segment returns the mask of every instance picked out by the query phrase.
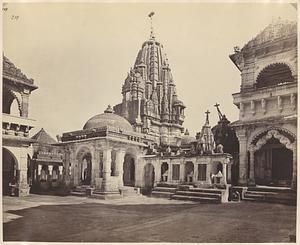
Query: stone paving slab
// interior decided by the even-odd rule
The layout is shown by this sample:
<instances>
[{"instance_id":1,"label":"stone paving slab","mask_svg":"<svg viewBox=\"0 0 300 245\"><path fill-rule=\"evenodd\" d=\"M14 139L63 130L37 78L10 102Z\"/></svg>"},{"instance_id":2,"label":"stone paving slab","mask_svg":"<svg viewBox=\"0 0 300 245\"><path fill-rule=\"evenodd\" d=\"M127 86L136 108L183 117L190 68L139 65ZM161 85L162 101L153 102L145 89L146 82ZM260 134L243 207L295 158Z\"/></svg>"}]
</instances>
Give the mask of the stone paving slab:
<instances>
[{"instance_id":1,"label":"stone paving slab","mask_svg":"<svg viewBox=\"0 0 300 245\"><path fill-rule=\"evenodd\" d=\"M139 196L130 196L117 199L105 200L86 197L66 196L65 197L57 196L39 195L31 194L26 197L15 197L3 196L3 223L6 223L21 217L21 216L15 215L6 211L20 210L33 207L37 207L43 205L68 205L75 204L98 203L110 205L134 205L141 204L145 205L160 204L194 204L193 202L187 201L174 200L158 198L153 198L141 195Z\"/></svg>"}]
</instances>

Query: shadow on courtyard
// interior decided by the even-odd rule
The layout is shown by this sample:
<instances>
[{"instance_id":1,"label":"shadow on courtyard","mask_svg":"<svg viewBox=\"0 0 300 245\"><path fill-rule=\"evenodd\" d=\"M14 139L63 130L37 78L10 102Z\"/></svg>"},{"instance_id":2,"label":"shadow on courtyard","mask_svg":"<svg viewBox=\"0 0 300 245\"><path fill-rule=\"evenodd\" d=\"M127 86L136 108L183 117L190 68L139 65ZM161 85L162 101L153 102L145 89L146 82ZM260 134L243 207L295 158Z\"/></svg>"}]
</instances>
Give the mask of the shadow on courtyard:
<instances>
[{"instance_id":1,"label":"shadow on courtyard","mask_svg":"<svg viewBox=\"0 0 300 245\"><path fill-rule=\"evenodd\" d=\"M88 203L84 204L46 205L8 212L22 217L3 225L4 241L67 242L201 242L290 242L289 235L296 233L296 207L276 204L252 203L205 204L163 204L116 205L96 203Z\"/></svg>"}]
</instances>

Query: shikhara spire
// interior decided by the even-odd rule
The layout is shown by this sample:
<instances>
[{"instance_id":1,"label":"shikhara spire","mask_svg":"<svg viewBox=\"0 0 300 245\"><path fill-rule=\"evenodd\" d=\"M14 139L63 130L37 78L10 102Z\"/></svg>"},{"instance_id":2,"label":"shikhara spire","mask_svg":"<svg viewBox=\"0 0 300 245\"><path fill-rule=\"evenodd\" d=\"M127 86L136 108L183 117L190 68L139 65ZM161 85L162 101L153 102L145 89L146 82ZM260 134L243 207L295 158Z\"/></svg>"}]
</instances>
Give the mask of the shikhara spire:
<instances>
[{"instance_id":1,"label":"shikhara spire","mask_svg":"<svg viewBox=\"0 0 300 245\"><path fill-rule=\"evenodd\" d=\"M137 132L146 132L160 138L162 144L169 145L176 145L177 141L180 137L183 130L184 112L185 107L183 103L178 97L176 93L175 84L167 58L162 44L154 38L152 18L155 12L151 12L148 16L151 22L151 31L150 38L143 43L138 53L133 67L127 76L122 87L123 102L113 107L117 114L123 116L134 126ZM178 138L174 137L175 134Z\"/></svg>"}]
</instances>

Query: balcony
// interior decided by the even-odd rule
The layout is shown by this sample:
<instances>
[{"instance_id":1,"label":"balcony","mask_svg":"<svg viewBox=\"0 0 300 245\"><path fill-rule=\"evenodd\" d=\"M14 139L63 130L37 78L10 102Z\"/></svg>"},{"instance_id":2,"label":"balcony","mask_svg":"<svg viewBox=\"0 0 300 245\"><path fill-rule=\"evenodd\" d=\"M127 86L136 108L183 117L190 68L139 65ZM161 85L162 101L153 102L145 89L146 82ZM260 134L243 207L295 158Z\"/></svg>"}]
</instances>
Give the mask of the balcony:
<instances>
[{"instance_id":1,"label":"balcony","mask_svg":"<svg viewBox=\"0 0 300 245\"><path fill-rule=\"evenodd\" d=\"M237 93L233 95L234 100L234 104L239 108L240 112L240 120L244 121L278 117L284 117L296 114L297 112L297 83L290 83L261 88L250 91L245 92Z\"/></svg>"},{"instance_id":2,"label":"balcony","mask_svg":"<svg viewBox=\"0 0 300 245\"><path fill-rule=\"evenodd\" d=\"M2 130L3 136L6 135L24 137L29 137L29 130L35 126L35 120L27 118L17 116L9 115L11 114L2 113L2 118L3 132Z\"/></svg>"}]
</instances>

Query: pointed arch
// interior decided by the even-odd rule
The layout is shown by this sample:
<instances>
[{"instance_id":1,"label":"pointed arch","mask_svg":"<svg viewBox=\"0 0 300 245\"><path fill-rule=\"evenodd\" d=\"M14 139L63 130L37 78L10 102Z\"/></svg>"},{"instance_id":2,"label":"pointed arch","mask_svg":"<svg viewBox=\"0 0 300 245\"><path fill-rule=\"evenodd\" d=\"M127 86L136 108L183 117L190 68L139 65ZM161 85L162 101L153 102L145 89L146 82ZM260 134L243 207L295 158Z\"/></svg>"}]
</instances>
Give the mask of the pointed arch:
<instances>
[{"instance_id":1,"label":"pointed arch","mask_svg":"<svg viewBox=\"0 0 300 245\"><path fill-rule=\"evenodd\" d=\"M256 135L250 145L250 151L254 151L252 152L258 151L261 147L267 143L267 141L273 137L276 139L278 139L280 143L284 145L287 149L293 150L295 146L296 138L293 142L287 137L277 129L270 129L264 132L267 132L261 137L258 136L263 134ZM258 140L256 141L254 140L258 138Z\"/></svg>"},{"instance_id":2,"label":"pointed arch","mask_svg":"<svg viewBox=\"0 0 300 245\"><path fill-rule=\"evenodd\" d=\"M269 86L281 84L286 83L294 82L295 71L294 70L292 65L287 62L275 62L277 63L273 63L269 64L261 69L257 74L256 79L255 78L257 88L267 87Z\"/></svg>"}]
</instances>

